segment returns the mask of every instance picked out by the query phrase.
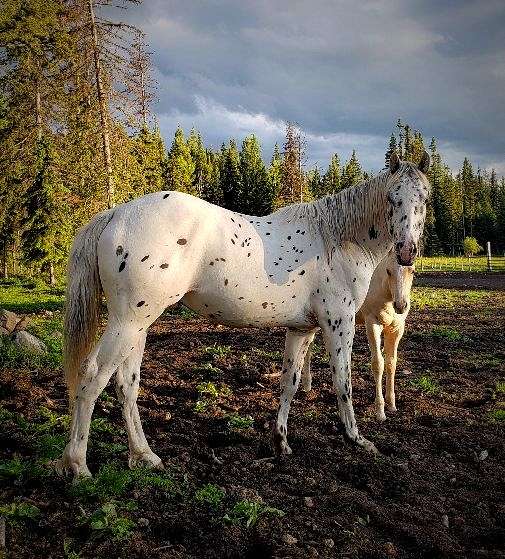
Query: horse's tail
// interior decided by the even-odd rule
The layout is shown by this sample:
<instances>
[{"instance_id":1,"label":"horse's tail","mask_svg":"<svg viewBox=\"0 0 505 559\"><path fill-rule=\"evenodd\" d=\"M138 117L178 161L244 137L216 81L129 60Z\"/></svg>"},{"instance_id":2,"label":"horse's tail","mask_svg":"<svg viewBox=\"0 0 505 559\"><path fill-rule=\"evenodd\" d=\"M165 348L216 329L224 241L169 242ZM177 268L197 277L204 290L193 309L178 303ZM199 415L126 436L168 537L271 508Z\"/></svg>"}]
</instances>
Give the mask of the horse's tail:
<instances>
[{"instance_id":1,"label":"horse's tail","mask_svg":"<svg viewBox=\"0 0 505 559\"><path fill-rule=\"evenodd\" d=\"M64 326L64 351L63 360L65 376L69 394L69 400L72 406L75 397L83 360L89 352L95 340L98 327L101 292L97 253L98 240L113 216L114 210L108 210L97 215L86 225L79 230L74 240L70 254L67 269L67 281Z\"/></svg>"}]
</instances>

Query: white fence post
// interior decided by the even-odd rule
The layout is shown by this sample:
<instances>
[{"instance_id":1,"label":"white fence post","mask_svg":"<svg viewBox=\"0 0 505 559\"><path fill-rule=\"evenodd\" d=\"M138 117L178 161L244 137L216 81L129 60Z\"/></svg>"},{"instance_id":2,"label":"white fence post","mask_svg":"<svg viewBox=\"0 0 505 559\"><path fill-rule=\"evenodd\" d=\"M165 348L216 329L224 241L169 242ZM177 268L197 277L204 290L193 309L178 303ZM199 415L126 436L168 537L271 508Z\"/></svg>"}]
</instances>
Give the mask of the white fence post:
<instances>
[{"instance_id":1,"label":"white fence post","mask_svg":"<svg viewBox=\"0 0 505 559\"><path fill-rule=\"evenodd\" d=\"M491 245L489 241L486 244L487 262L487 269L488 271L492 271L491 256Z\"/></svg>"}]
</instances>

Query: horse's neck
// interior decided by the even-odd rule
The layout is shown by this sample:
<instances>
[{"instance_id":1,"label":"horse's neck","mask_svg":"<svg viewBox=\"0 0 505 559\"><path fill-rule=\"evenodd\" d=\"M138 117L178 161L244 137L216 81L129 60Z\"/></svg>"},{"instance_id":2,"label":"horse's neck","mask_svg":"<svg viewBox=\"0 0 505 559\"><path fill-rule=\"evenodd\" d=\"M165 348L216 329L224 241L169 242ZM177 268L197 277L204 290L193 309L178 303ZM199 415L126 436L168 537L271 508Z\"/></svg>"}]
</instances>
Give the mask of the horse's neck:
<instances>
[{"instance_id":1,"label":"horse's neck","mask_svg":"<svg viewBox=\"0 0 505 559\"><path fill-rule=\"evenodd\" d=\"M385 190L386 176L381 175L346 191L339 194L345 198L340 201L343 217L343 225L338 232L339 240L357 244L365 251L372 262L374 270L385 257L392 245L392 241L386 221L386 195Z\"/></svg>"}]
</instances>

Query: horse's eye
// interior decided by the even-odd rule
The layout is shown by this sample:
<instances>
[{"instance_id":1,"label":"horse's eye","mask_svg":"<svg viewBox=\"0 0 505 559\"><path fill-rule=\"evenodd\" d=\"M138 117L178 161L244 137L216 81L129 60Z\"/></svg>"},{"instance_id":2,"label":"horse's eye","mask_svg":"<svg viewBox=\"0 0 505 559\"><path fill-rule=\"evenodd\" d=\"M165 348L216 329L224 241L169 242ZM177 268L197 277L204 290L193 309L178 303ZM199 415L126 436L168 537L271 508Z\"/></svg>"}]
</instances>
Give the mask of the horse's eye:
<instances>
[{"instance_id":1,"label":"horse's eye","mask_svg":"<svg viewBox=\"0 0 505 559\"><path fill-rule=\"evenodd\" d=\"M386 269L388 276L391 276L391 271L388 269Z\"/></svg>"}]
</instances>

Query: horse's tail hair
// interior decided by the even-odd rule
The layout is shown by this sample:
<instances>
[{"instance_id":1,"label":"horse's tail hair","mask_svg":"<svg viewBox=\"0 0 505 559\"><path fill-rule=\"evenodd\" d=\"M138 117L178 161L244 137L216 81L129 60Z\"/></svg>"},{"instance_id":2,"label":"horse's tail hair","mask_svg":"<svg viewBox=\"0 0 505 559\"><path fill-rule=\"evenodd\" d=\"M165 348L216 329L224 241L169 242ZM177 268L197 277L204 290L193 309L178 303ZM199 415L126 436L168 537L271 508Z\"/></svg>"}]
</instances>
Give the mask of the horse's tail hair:
<instances>
[{"instance_id":1,"label":"horse's tail hair","mask_svg":"<svg viewBox=\"0 0 505 559\"><path fill-rule=\"evenodd\" d=\"M97 215L86 225L79 230L74 240L70 254L67 269L67 281L64 326L64 338L63 361L64 370L71 407L75 398L83 361L89 352L95 340L98 327L100 303L102 289L99 275L97 251L98 241L101 235L113 216L115 210L108 210Z\"/></svg>"}]
</instances>

